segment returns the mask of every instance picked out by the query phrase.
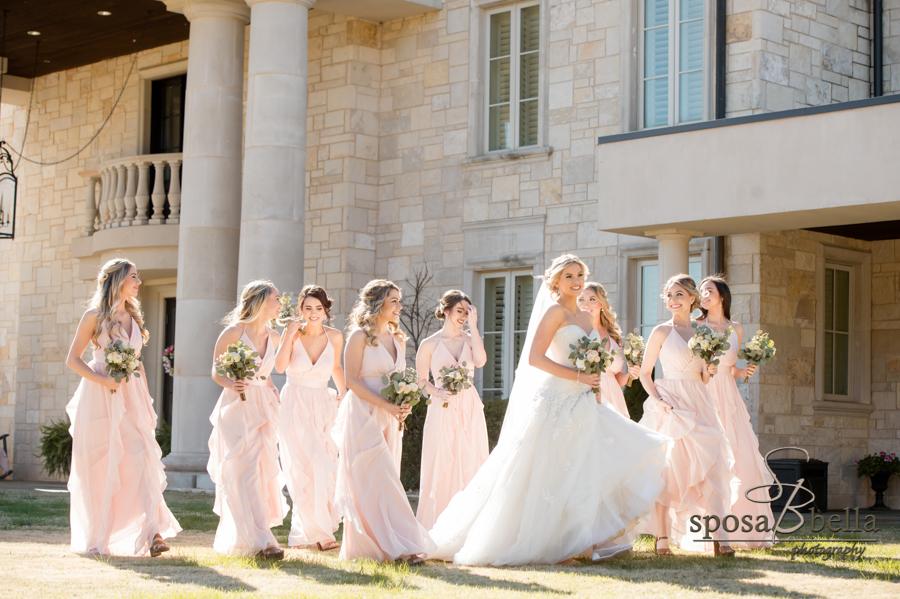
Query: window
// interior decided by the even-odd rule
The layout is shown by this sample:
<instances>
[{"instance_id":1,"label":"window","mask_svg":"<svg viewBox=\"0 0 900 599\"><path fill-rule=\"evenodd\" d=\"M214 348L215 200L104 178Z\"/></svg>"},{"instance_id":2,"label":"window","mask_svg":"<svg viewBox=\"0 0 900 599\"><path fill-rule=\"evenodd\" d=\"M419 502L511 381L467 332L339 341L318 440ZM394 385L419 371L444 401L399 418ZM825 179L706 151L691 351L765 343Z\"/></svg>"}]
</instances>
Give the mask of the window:
<instances>
[{"instance_id":1,"label":"window","mask_svg":"<svg viewBox=\"0 0 900 599\"><path fill-rule=\"evenodd\" d=\"M824 395L840 396L846 398L850 393L850 351L851 343L850 334L851 294L851 272L848 267L826 264L825 273L824 306L825 313L824 334Z\"/></svg>"},{"instance_id":2,"label":"window","mask_svg":"<svg viewBox=\"0 0 900 599\"><path fill-rule=\"evenodd\" d=\"M704 0L642 0L642 47L641 75L642 121L644 129L698 121L703 118L704 96Z\"/></svg>"},{"instance_id":3,"label":"window","mask_svg":"<svg viewBox=\"0 0 900 599\"><path fill-rule=\"evenodd\" d=\"M151 100L150 154L169 153L183 152L184 111L186 84L186 75L179 75L174 77L152 81Z\"/></svg>"},{"instance_id":4,"label":"window","mask_svg":"<svg viewBox=\"0 0 900 599\"><path fill-rule=\"evenodd\" d=\"M662 294L658 278L658 263L652 260L638 262L638 296L639 305L638 309L640 334L647 340L654 327L658 324L658 317ZM689 263L689 274L698 284L702 277L701 261L700 256L691 256ZM696 310L692 316L698 316L700 310Z\"/></svg>"},{"instance_id":5,"label":"window","mask_svg":"<svg viewBox=\"0 0 900 599\"><path fill-rule=\"evenodd\" d=\"M539 85L540 9L538 4L522 4L488 14L488 47L486 71L487 79L486 107L487 111L486 146L489 151L508 150L538 145Z\"/></svg>"},{"instance_id":6,"label":"window","mask_svg":"<svg viewBox=\"0 0 900 599\"><path fill-rule=\"evenodd\" d=\"M535 280L530 271L524 271L486 274L482 276L483 301L482 306L483 331L487 360L483 370L482 387L482 399L506 399L511 389L513 374L520 358L535 297Z\"/></svg>"}]
</instances>

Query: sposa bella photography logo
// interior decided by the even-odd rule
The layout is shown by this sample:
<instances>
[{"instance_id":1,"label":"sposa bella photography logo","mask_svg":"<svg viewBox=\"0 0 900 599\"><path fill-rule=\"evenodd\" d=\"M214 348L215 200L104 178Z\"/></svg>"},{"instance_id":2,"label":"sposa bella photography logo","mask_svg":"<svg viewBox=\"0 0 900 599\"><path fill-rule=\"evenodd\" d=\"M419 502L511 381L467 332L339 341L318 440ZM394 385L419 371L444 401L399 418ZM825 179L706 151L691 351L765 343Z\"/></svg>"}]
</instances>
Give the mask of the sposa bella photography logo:
<instances>
[{"instance_id":1,"label":"sposa bella photography logo","mask_svg":"<svg viewBox=\"0 0 900 599\"><path fill-rule=\"evenodd\" d=\"M745 498L752 502L773 504L780 501L789 488L790 493L781 512L770 520L767 515L757 515L755 520L749 515L739 516L732 514L721 517L714 515L693 515L690 519L690 533L704 533L696 542L713 542L712 533L720 531L731 534L740 531L745 537L755 532L764 534L753 538L738 538L729 536L727 541L753 543L766 542L774 544L786 542L804 543L791 548L791 560L798 556L810 556L821 557L825 560L837 557L861 560L866 550L865 545L877 542L874 538L860 539L793 538L789 536L801 529L806 523L804 508L814 504L816 497L809 486L804 486L805 478L800 478L795 484L781 483L769 465L769 457L779 452L792 450L802 452L809 463L810 455L805 449L794 447L784 447L770 450L765 457L766 466L774 482L769 485L759 485L745 491ZM842 514L833 514L827 517L817 513L814 506L808 511L811 518L811 532L816 533L824 531L850 533L878 533L875 515L866 514L861 527L859 508L845 508ZM761 499L750 496L755 490L776 488L775 494L767 499ZM788 512L799 520L790 526L783 522Z\"/></svg>"}]
</instances>

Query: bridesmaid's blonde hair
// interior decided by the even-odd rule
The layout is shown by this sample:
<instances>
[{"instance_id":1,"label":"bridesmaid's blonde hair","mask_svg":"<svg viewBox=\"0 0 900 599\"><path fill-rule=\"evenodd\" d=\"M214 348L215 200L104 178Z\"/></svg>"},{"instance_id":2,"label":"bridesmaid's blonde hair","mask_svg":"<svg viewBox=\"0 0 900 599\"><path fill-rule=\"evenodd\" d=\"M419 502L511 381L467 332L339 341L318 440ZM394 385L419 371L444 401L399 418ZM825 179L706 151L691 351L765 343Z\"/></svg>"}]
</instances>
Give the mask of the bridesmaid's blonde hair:
<instances>
[{"instance_id":1,"label":"bridesmaid's blonde hair","mask_svg":"<svg viewBox=\"0 0 900 599\"><path fill-rule=\"evenodd\" d=\"M399 293L402 293L400 289L393 281L379 279L370 281L365 287L360 290L359 297L349 316L350 330L363 330L367 336L366 343L372 346L378 346L378 341L376 335L376 320L391 290L395 290ZM398 324L388 322L388 330L402 341L406 339L405 335L400 329Z\"/></svg>"},{"instance_id":2,"label":"bridesmaid's blonde hair","mask_svg":"<svg viewBox=\"0 0 900 599\"><path fill-rule=\"evenodd\" d=\"M617 344L621 345L621 340L622 332L616 321L617 315L612 309L605 290L601 284L596 282L589 282L585 284L585 288L595 294L602 308L600 315L600 322L608 334Z\"/></svg>"},{"instance_id":3,"label":"bridesmaid's blonde hair","mask_svg":"<svg viewBox=\"0 0 900 599\"><path fill-rule=\"evenodd\" d=\"M115 320L113 316L123 301L126 310L136 322L140 330L142 339L145 346L149 338L149 333L144 327L144 323L139 301L135 298L128 298L123 300L121 293L122 288L128 277L131 268L136 266L131 262L120 257L109 261L102 266L98 274L94 295L89 303L89 308L97 311L97 327L90 341L99 348L98 339L105 326L111 338L115 335L125 338L123 326Z\"/></svg>"},{"instance_id":4,"label":"bridesmaid's blonde hair","mask_svg":"<svg viewBox=\"0 0 900 599\"><path fill-rule=\"evenodd\" d=\"M581 266L584 272L585 279L589 275L590 271L586 264L580 258L573 254L564 254L553 260L543 276L544 285L546 285L553 295L558 297L559 293L558 283L563 271L569 266L573 264L577 264Z\"/></svg>"},{"instance_id":5,"label":"bridesmaid's blonde hair","mask_svg":"<svg viewBox=\"0 0 900 599\"><path fill-rule=\"evenodd\" d=\"M239 305L227 314L222 320L222 324L229 326L241 323L247 323L252 321L258 316L269 296L269 294L275 291L275 286L271 281L265 280L254 280L244 286L242 291Z\"/></svg>"},{"instance_id":6,"label":"bridesmaid's blonde hair","mask_svg":"<svg viewBox=\"0 0 900 599\"><path fill-rule=\"evenodd\" d=\"M666 294L671 285L678 284L688 292L692 300L690 310L693 311L700 305L700 294L693 278L688 274L680 273L669 278L667 282L665 283L661 297L665 302Z\"/></svg>"}]
</instances>

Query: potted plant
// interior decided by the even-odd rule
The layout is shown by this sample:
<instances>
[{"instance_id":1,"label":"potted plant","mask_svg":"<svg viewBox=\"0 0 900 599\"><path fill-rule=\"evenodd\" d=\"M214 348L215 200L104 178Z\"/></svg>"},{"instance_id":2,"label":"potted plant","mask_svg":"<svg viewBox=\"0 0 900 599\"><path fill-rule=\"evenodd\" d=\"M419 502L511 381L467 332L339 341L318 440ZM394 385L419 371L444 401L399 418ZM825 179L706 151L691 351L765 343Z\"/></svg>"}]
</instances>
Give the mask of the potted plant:
<instances>
[{"instance_id":1,"label":"potted plant","mask_svg":"<svg viewBox=\"0 0 900 599\"><path fill-rule=\"evenodd\" d=\"M859 477L868 476L873 490L876 494L875 504L869 509L876 510L891 510L884 502L884 493L887 489L890 476L896 474L900 474L900 459L893 453L880 452L867 455L855 463Z\"/></svg>"}]
</instances>

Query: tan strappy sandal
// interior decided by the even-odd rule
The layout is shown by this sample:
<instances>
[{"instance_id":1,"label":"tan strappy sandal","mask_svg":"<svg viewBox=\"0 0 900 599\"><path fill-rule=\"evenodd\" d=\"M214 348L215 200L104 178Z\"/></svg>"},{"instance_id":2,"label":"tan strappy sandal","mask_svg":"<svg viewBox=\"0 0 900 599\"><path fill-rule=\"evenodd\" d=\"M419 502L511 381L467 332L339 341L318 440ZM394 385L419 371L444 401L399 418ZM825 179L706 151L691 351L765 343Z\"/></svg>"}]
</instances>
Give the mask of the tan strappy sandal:
<instances>
[{"instance_id":1,"label":"tan strappy sandal","mask_svg":"<svg viewBox=\"0 0 900 599\"><path fill-rule=\"evenodd\" d=\"M152 557L157 557L163 553L169 551L170 547L164 541L160 534L156 534L154 537L149 549L150 555Z\"/></svg>"},{"instance_id":2,"label":"tan strappy sandal","mask_svg":"<svg viewBox=\"0 0 900 599\"><path fill-rule=\"evenodd\" d=\"M670 555L674 555L668 546L667 548L660 549L658 545L660 540L667 540L668 542L668 537L657 537L654 544L654 548L657 555L662 556Z\"/></svg>"}]
</instances>

